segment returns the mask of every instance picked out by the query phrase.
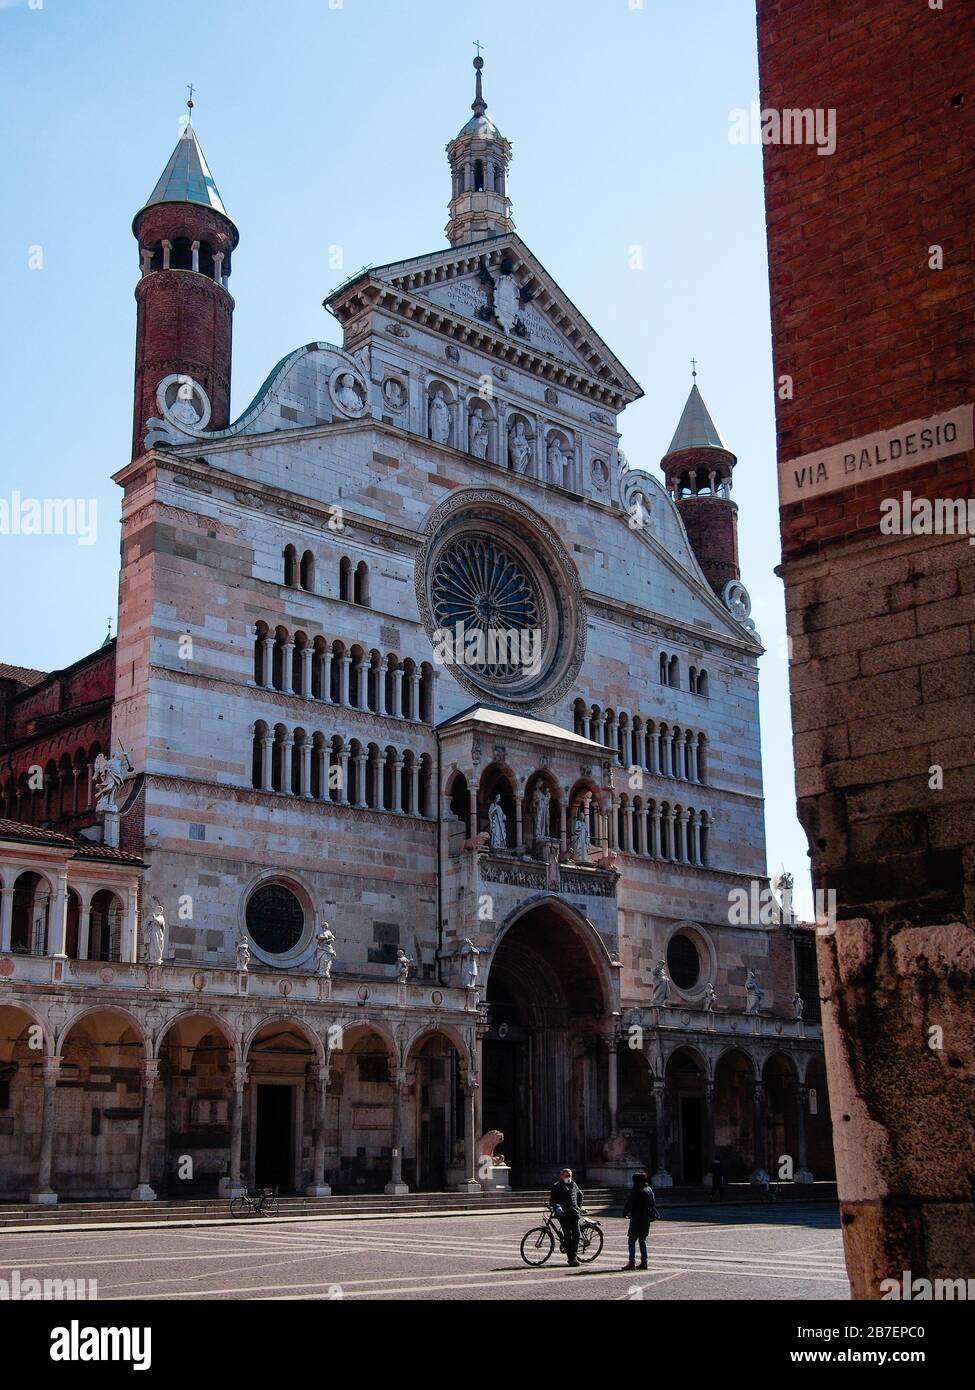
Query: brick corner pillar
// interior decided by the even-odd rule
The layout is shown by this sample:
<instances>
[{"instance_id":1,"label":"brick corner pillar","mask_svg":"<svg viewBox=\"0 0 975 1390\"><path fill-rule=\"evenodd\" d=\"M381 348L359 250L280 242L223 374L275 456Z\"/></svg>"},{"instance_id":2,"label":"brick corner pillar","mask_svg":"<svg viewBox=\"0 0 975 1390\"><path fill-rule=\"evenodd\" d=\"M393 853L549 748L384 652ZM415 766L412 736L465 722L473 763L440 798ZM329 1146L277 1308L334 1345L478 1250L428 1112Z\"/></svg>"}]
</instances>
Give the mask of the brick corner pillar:
<instances>
[{"instance_id":1,"label":"brick corner pillar","mask_svg":"<svg viewBox=\"0 0 975 1390\"><path fill-rule=\"evenodd\" d=\"M975 743L968 732L975 707L975 548L970 544L975 475L972 423L975 403L975 148L971 88L975 43L970 6L909 6L886 0L843 11L835 0L757 0L761 106L770 126L790 118L790 136L764 145L781 529L799 815L809 843L819 927L817 945L827 1071L847 1267L855 1299L880 1299L912 1279L968 1279L975 1245L971 1136L975 1099L975 1039L971 1025L975 959Z\"/></svg>"}]
</instances>

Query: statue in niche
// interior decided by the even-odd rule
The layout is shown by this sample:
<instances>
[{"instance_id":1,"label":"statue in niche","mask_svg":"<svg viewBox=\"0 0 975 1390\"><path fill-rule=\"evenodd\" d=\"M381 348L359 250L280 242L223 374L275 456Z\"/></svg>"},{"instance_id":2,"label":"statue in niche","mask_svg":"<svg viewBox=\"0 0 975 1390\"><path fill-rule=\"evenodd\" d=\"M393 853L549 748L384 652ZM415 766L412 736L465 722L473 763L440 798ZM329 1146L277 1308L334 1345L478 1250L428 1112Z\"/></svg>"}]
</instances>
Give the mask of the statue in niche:
<instances>
[{"instance_id":1,"label":"statue in niche","mask_svg":"<svg viewBox=\"0 0 975 1390\"><path fill-rule=\"evenodd\" d=\"M144 932L144 938L146 959L148 964L158 966L162 964L164 951L166 926L164 911L158 898L153 897L154 909L147 921Z\"/></svg>"},{"instance_id":2,"label":"statue in niche","mask_svg":"<svg viewBox=\"0 0 975 1390\"><path fill-rule=\"evenodd\" d=\"M249 943L246 937L243 934L238 937L236 944L236 968L239 973L247 973L250 965L251 955Z\"/></svg>"},{"instance_id":3,"label":"statue in niche","mask_svg":"<svg viewBox=\"0 0 975 1390\"><path fill-rule=\"evenodd\" d=\"M507 828L506 817L501 804L501 796L498 792L493 798L488 811L489 833L489 840L490 848L494 850L507 848Z\"/></svg>"},{"instance_id":4,"label":"statue in niche","mask_svg":"<svg viewBox=\"0 0 975 1390\"><path fill-rule=\"evenodd\" d=\"M475 407L471 414L469 425L469 448L471 455L480 460L486 460L487 455L490 433L488 424L480 407Z\"/></svg>"},{"instance_id":5,"label":"statue in niche","mask_svg":"<svg viewBox=\"0 0 975 1390\"><path fill-rule=\"evenodd\" d=\"M534 815L534 830L535 838L539 840L546 840L550 838L550 815L551 793L544 784L540 784L535 788L533 805Z\"/></svg>"},{"instance_id":6,"label":"statue in niche","mask_svg":"<svg viewBox=\"0 0 975 1390\"><path fill-rule=\"evenodd\" d=\"M470 939L465 939L461 951L461 960L463 984L469 989L473 989L477 987L479 973L477 959L480 953Z\"/></svg>"},{"instance_id":7,"label":"statue in niche","mask_svg":"<svg viewBox=\"0 0 975 1390\"><path fill-rule=\"evenodd\" d=\"M549 481L561 485L564 477L564 467L567 461L568 457L563 451L557 436L553 436L550 440L547 451L547 461Z\"/></svg>"},{"instance_id":8,"label":"statue in niche","mask_svg":"<svg viewBox=\"0 0 975 1390\"><path fill-rule=\"evenodd\" d=\"M764 997L764 991L761 987L756 973L753 969L749 969L746 976L745 986L746 994L746 1014L751 1015L756 1015L760 1013L762 1001Z\"/></svg>"},{"instance_id":9,"label":"statue in niche","mask_svg":"<svg viewBox=\"0 0 975 1390\"><path fill-rule=\"evenodd\" d=\"M398 947L396 965L398 983L402 985L406 984L414 964L413 960L406 954L402 947Z\"/></svg>"},{"instance_id":10,"label":"statue in niche","mask_svg":"<svg viewBox=\"0 0 975 1390\"><path fill-rule=\"evenodd\" d=\"M670 983L664 961L660 960L654 968L652 975L652 981L651 1004L657 1008L667 1004L669 995Z\"/></svg>"},{"instance_id":11,"label":"statue in niche","mask_svg":"<svg viewBox=\"0 0 975 1390\"><path fill-rule=\"evenodd\" d=\"M531 456L532 448L532 443L526 432L524 422L518 419L509 432L508 441L508 448L509 464L512 471L519 474L523 474L527 471Z\"/></svg>"},{"instance_id":12,"label":"statue in niche","mask_svg":"<svg viewBox=\"0 0 975 1390\"><path fill-rule=\"evenodd\" d=\"M336 402L347 412L354 415L360 414L364 407L364 402L352 374L347 372L339 377L335 393Z\"/></svg>"},{"instance_id":13,"label":"statue in niche","mask_svg":"<svg viewBox=\"0 0 975 1390\"><path fill-rule=\"evenodd\" d=\"M792 1002L795 1019L801 1021L803 1017L804 1002L800 994L796 992L793 997Z\"/></svg>"},{"instance_id":14,"label":"statue in niche","mask_svg":"<svg viewBox=\"0 0 975 1390\"><path fill-rule=\"evenodd\" d=\"M398 378L390 377L383 383L383 392L386 402L394 409L399 410L406 404L406 393L403 383Z\"/></svg>"},{"instance_id":15,"label":"statue in niche","mask_svg":"<svg viewBox=\"0 0 975 1390\"><path fill-rule=\"evenodd\" d=\"M588 821L584 806L580 805L577 814L573 830L574 860L579 863L587 863L589 858L590 836Z\"/></svg>"},{"instance_id":16,"label":"statue in niche","mask_svg":"<svg viewBox=\"0 0 975 1390\"><path fill-rule=\"evenodd\" d=\"M447 444L450 436L451 420L451 414L449 405L441 388L436 388L429 407L429 436L433 442L440 444Z\"/></svg>"},{"instance_id":17,"label":"statue in niche","mask_svg":"<svg viewBox=\"0 0 975 1390\"><path fill-rule=\"evenodd\" d=\"M335 948L335 936L326 922L316 938L315 961L315 974L322 978L330 979L333 964L337 956Z\"/></svg>"}]
</instances>

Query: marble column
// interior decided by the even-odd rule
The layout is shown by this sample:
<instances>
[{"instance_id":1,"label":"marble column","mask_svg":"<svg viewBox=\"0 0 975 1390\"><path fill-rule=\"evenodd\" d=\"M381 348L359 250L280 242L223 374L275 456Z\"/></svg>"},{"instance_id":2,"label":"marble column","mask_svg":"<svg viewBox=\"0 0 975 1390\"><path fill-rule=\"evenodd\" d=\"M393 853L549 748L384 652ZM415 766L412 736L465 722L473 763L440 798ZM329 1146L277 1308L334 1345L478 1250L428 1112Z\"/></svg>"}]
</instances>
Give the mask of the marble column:
<instances>
[{"instance_id":1,"label":"marble column","mask_svg":"<svg viewBox=\"0 0 975 1390\"><path fill-rule=\"evenodd\" d=\"M332 696L331 692L332 686L331 675L333 656L331 648L322 655L322 676L321 699L326 702L332 702Z\"/></svg>"},{"instance_id":2,"label":"marble column","mask_svg":"<svg viewBox=\"0 0 975 1390\"><path fill-rule=\"evenodd\" d=\"M808 1166L806 1124L807 1088L801 1084L796 1090L797 1106L797 1141L798 1151L797 1155L798 1163L794 1176L795 1182L799 1184L810 1184L815 1180Z\"/></svg>"},{"instance_id":3,"label":"marble column","mask_svg":"<svg viewBox=\"0 0 975 1390\"><path fill-rule=\"evenodd\" d=\"M36 1205L55 1206L59 1201L51 1185L56 1119L56 1092L62 1057L56 1056L43 1060L43 1083L44 1087L37 1191L30 1194L30 1203Z\"/></svg>"},{"instance_id":4,"label":"marble column","mask_svg":"<svg viewBox=\"0 0 975 1390\"><path fill-rule=\"evenodd\" d=\"M464 1146L466 1178L458 1186L458 1190L470 1193L480 1193L482 1189L478 1176L478 1156L476 1151L478 1134L476 1119L477 1106L476 1102L477 1082L476 1078L466 1077L462 1083L464 1102Z\"/></svg>"},{"instance_id":5,"label":"marble column","mask_svg":"<svg viewBox=\"0 0 975 1390\"><path fill-rule=\"evenodd\" d=\"M402 693L404 672L402 666L398 665L392 669L392 697L393 701L392 716L398 719L402 719Z\"/></svg>"},{"instance_id":6,"label":"marble column","mask_svg":"<svg viewBox=\"0 0 975 1390\"><path fill-rule=\"evenodd\" d=\"M348 784L349 780L348 773L349 758L352 750L350 744L344 743L340 749L339 758L340 781L339 792L339 803L345 805L349 804Z\"/></svg>"},{"instance_id":7,"label":"marble column","mask_svg":"<svg viewBox=\"0 0 975 1390\"><path fill-rule=\"evenodd\" d=\"M714 1082L708 1081L705 1086L704 1101L704 1122L702 1139L703 1159L703 1166L705 1177L705 1185L710 1186L711 1179L709 1174L710 1166L713 1160L715 1151L715 1107L716 1087Z\"/></svg>"},{"instance_id":8,"label":"marble column","mask_svg":"<svg viewBox=\"0 0 975 1390\"><path fill-rule=\"evenodd\" d=\"M400 1068L396 1073L393 1083L393 1108L391 1144L392 1156L391 1162L392 1166L391 1178L384 1189L387 1194L396 1195L406 1194L409 1190L402 1177L403 1105L407 1089L406 1073Z\"/></svg>"},{"instance_id":9,"label":"marble column","mask_svg":"<svg viewBox=\"0 0 975 1390\"><path fill-rule=\"evenodd\" d=\"M753 1098L754 1104L754 1134L755 1156L755 1170L767 1169L767 1150L765 1126L766 1102L763 1082L759 1081L754 1084Z\"/></svg>"},{"instance_id":10,"label":"marble column","mask_svg":"<svg viewBox=\"0 0 975 1390\"><path fill-rule=\"evenodd\" d=\"M155 1059L142 1062L142 1109L139 1136L138 1182L131 1194L131 1199L135 1201L156 1201L156 1193L150 1185L152 1144L152 1108L155 1085L159 1071L159 1062Z\"/></svg>"},{"instance_id":11,"label":"marble column","mask_svg":"<svg viewBox=\"0 0 975 1390\"><path fill-rule=\"evenodd\" d=\"M13 908L13 884L0 890L0 952L9 952L11 945L12 917Z\"/></svg>"},{"instance_id":12,"label":"marble column","mask_svg":"<svg viewBox=\"0 0 975 1390\"><path fill-rule=\"evenodd\" d=\"M67 872L65 868L58 874L55 891L50 901L47 937L48 956L66 958L67 912ZM133 959L123 953L121 959Z\"/></svg>"},{"instance_id":13,"label":"marble column","mask_svg":"<svg viewBox=\"0 0 975 1390\"><path fill-rule=\"evenodd\" d=\"M420 770L420 765L418 760L414 758L411 765L410 772L410 810L413 815L421 815L419 792L420 788L419 776Z\"/></svg>"},{"instance_id":14,"label":"marble column","mask_svg":"<svg viewBox=\"0 0 975 1390\"><path fill-rule=\"evenodd\" d=\"M340 660L340 677L339 704L344 707L349 707L349 691L351 656L345 653Z\"/></svg>"},{"instance_id":15,"label":"marble column","mask_svg":"<svg viewBox=\"0 0 975 1390\"><path fill-rule=\"evenodd\" d=\"M366 709L368 705L368 666L364 658L354 665L355 706L360 709Z\"/></svg>"},{"instance_id":16,"label":"marble column","mask_svg":"<svg viewBox=\"0 0 975 1390\"><path fill-rule=\"evenodd\" d=\"M607 1039L607 1093L609 1128L609 1136L615 1135L618 1127L618 1055L616 1039Z\"/></svg>"},{"instance_id":17,"label":"marble column","mask_svg":"<svg viewBox=\"0 0 975 1390\"><path fill-rule=\"evenodd\" d=\"M516 852L520 854L525 851L523 828L524 806L524 792L516 791L514 796L515 804L515 840Z\"/></svg>"},{"instance_id":18,"label":"marble column","mask_svg":"<svg viewBox=\"0 0 975 1390\"><path fill-rule=\"evenodd\" d=\"M77 955L78 960L88 959L90 946L90 920L91 904L90 899L82 903L79 909Z\"/></svg>"},{"instance_id":19,"label":"marble column","mask_svg":"<svg viewBox=\"0 0 975 1390\"><path fill-rule=\"evenodd\" d=\"M284 643L282 649L282 694L294 694L292 681L293 673L293 665L294 641L289 638Z\"/></svg>"},{"instance_id":20,"label":"marble column","mask_svg":"<svg viewBox=\"0 0 975 1390\"><path fill-rule=\"evenodd\" d=\"M653 1084L655 1107L656 1133L656 1148L658 1168L651 1178L651 1186L656 1187L673 1187L673 1179L667 1168L668 1152L667 1134L669 1121L669 1109L666 1082L661 1080L655 1080Z\"/></svg>"},{"instance_id":21,"label":"marble column","mask_svg":"<svg viewBox=\"0 0 975 1390\"><path fill-rule=\"evenodd\" d=\"M316 1071L314 1080L316 1101L315 1122L315 1140L313 1156L313 1173L312 1184L306 1188L306 1195L314 1197L326 1197L331 1195L331 1187L325 1182L325 1152L327 1105L327 1094L330 1071L330 1052L327 1052L324 1064Z\"/></svg>"},{"instance_id":22,"label":"marble column","mask_svg":"<svg viewBox=\"0 0 975 1390\"><path fill-rule=\"evenodd\" d=\"M392 811L397 814L403 814L402 801L402 775L404 764L403 758L395 758L393 764L392 787Z\"/></svg>"},{"instance_id":23,"label":"marble column","mask_svg":"<svg viewBox=\"0 0 975 1390\"><path fill-rule=\"evenodd\" d=\"M421 716L420 705L420 673L414 669L409 675L410 699L410 716L413 721L419 721Z\"/></svg>"},{"instance_id":24,"label":"marble column","mask_svg":"<svg viewBox=\"0 0 975 1390\"><path fill-rule=\"evenodd\" d=\"M366 793L366 772L367 754L361 751L354 756L357 772L357 797L356 806L361 809L367 808Z\"/></svg>"},{"instance_id":25,"label":"marble column","mask_svg":"<svg viewBox=\"0 0 975 1390\"><path fill-rule=\"evenodd\" d=\"M654 858L661 858L661 808L655 804L649 822L652 836L651 849L651 853Z\"/></svg>"},{"instance_id":26,"label":"marble column","mask_svg":"<svg viewBox=\"0 0 975 1390\"><path fill-rule=\"evenodd\" d=\"M312 744L306 735L300 748L300 794L302 798L311 798L311 768Z\"/></svg>"},{"instance_id":27,"label":"marble column","mask_svg":"<svg viewBox=\"0 0 975 1390\"><path fill-rule=\"evenodd\" d=\"M312 669L313 649L307 642L301 649L301 695L308 700L312 697Z\"/></svg>"},{"instance_id":28,"label":"marble column","mask_svg":"<svg viewBox=\"0 0 975 1390\"><path fill-rule=\"evenodd\" d=\"M289 733L283 738L281 746L281 792L287 795L293 795L292 778L292 755L294 744L293 736Z\"/></svg>"},{"instance_id":29,"label":"marble column","mask_svg":"<svg viewBox=\"0 0 975 1390\"><path fill-rule=\"evenodd\" d=\"M261 639L261 685L268 688L273 687L273 655L275 640L271 635Z\"/></svg>"},{"instance_id":30,"label":"marble column","mask_svg":"<svg viewBox=\"0 0 975 1390\"><path fill-rule=\"evenodd\" d=\"M246 1185L242 1179L242 1140L244 1093L248 1077L246 1064L237 1064L234 1069L231 1111L231 1135L229 1188L227 1195L232 1198L244 1190Z\"/></svg>"},{"instance_id":31,"label":"marble column","mask_svg":"<svg viewBox=\"0 0 975 1390\"><path fill-rule=\"evenodd\" d=\"M273 750L274 740L273 735L268 734L261 737L261 789L267 791L273 789Z\"/></svg>"}]
</instances>

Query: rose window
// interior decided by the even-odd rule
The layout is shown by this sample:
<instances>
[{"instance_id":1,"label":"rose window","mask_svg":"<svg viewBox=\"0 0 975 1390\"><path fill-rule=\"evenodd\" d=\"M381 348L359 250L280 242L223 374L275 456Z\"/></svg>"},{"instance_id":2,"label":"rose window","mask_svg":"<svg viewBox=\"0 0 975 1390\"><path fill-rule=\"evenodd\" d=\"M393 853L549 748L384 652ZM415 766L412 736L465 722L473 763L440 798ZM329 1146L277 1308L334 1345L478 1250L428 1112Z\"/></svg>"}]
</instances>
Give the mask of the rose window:
<instances>
[{"instance_id":1,"label":"rose window","mask_svg":"<svg viewBox=\"0 0 975 1390\"><path fill-rule=\"evenodd\" d=\"M463 536L445 547L436 559L431 586L432 609L437 627L448 632L466 654L465 663L480 673L498 680L524 675L524 653L538 643L542 625L540 604L532 581L519 562L498 543L476 536Z\"/></svg>"}]
</instances>

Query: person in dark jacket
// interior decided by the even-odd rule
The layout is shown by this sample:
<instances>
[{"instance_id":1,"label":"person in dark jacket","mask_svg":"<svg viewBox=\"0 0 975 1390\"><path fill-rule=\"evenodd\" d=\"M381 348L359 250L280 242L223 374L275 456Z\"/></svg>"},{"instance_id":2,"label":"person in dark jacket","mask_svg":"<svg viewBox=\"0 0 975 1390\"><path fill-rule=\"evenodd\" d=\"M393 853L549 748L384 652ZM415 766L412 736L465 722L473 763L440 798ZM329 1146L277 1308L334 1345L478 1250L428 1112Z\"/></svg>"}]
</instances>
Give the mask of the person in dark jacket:
<instances>
[{"instance_id":1,"label":"person in dark jacket","mask_svg":"<svg viewBox=\"0 0 975 1390\"><path fill-rule=\"evenodd\" d=\"M583 1195L575 1182L570 1168L564 1168L550 1192L550 1205L561 1226L564 1246L568 1264L576 1267L579 1263L577 1256L580 1234L580 1223L583 1207Z\"/></svg>"},{"instance_id":2,"label":"person in dark jacket","mask_svg":"<svg viewBox=\"0 0 975 1390\"><path fill-rule=\"evenodd\" d=\"M647 1240L650 1226L656 1215L656 1207L654 1195L645 1172L639 1171L633 1175L632 1186L623 1209L623 1216L630 1218L627 1233L629 1258L628 1262L623 1268L627 1270L636 1270L636 1246L639 1241L641 1260L639 1269L648 1269Z\"/></svg>"},{"instance_id":3,"label":"person in dark jacket","mask_svg":"<svg viewBox=\"0 0 975 1390\"><path fill-rule=\"evenodd\" d=\"M723 1200L723 1194L724 1180L723 1169L719 1158L715 1156L712 1161L709 1171L712 1180L711 1189L711 1201L718 1200Z\"/></svg>"}]
</instances>

